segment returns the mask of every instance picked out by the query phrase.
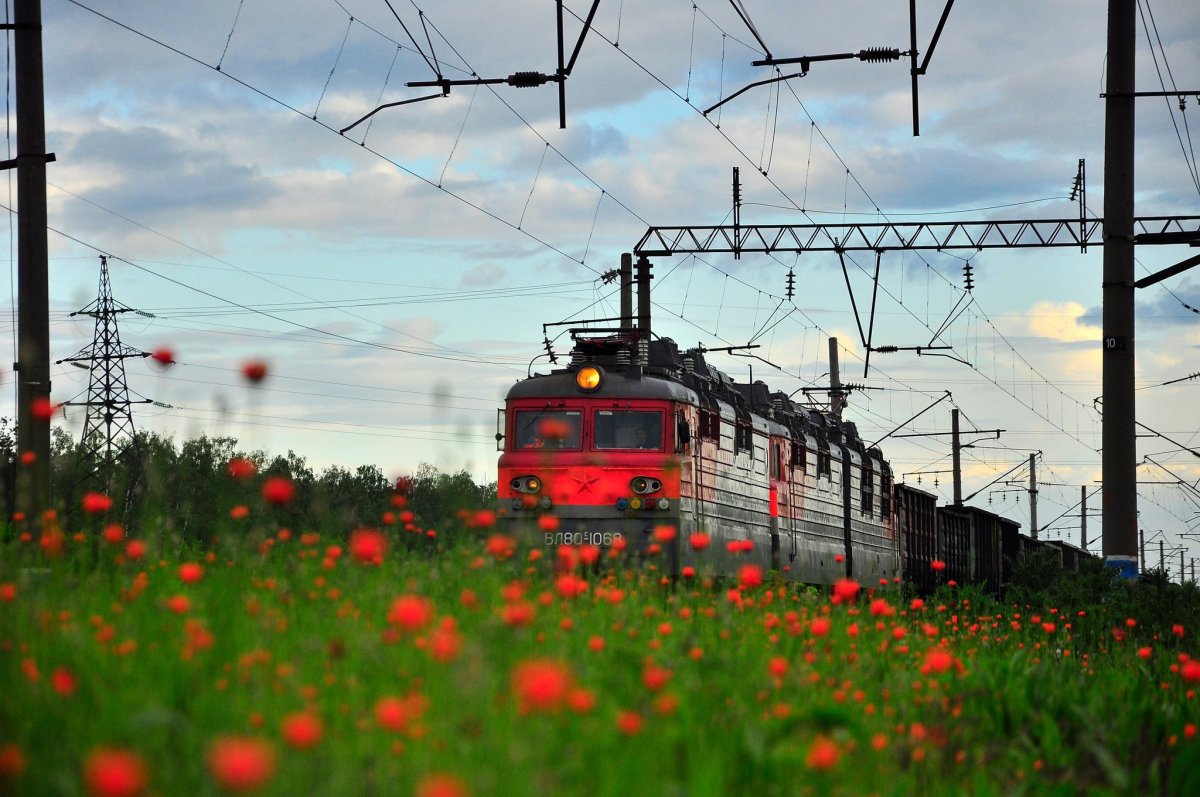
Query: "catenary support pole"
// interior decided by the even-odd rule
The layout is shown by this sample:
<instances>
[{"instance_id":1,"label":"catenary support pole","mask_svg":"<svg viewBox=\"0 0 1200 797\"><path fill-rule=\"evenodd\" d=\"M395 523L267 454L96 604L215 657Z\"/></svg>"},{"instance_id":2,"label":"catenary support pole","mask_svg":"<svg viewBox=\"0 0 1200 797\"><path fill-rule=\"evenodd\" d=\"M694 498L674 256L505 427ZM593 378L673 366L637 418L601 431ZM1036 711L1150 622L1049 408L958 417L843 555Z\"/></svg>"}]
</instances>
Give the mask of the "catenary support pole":
<instances>
[{"instance_id":1,"label":"catenary support pole","mask_svg":"<svg viewBox=\"0 0 1200 797\"><path fill-rule=\"evenodd\" d=\"M17 507L31 518L50 506L50 428L47 420L34 418L34 399L50 399L46 165L41 8L40 0L14 0L14 39L17 123L18 219L18 359L15 364L17 387L17 446L21 454L32 454L33 461L18 470Z\"/></svg>"},{"instance_id":2,"label":"catenary support pole","mask_svg":"<svg viewBox=\"0 0 1200 797\"><path fill-rule=\"evenodd\" d=\"M1136 0L1109 0L1108 9L1105 133L1103 299L1103 420L1102 424L1103 552L1105 563L1130 578L1137 578L1137 501L1136 478L1134 264L1133 220L1134 210L1135 49L1137 27Z\"/></svg>"}]
</instances>

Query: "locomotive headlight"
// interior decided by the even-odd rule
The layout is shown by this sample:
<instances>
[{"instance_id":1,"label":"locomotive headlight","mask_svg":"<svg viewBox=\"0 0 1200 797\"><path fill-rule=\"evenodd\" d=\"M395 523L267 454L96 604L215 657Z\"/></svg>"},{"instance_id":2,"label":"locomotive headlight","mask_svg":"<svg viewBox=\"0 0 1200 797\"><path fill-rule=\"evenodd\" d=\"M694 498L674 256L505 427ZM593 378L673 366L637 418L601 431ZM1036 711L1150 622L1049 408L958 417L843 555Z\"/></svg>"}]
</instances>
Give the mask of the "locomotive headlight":
<instances>
[{"instance_id":1,"label":"locomotive headlight","mask_svg":"<svg viewBox=\"0 0 1200 797\"><path fill-rule=\"evenodd\" d=\"M660 480L650 477L639 476L633 478L630 483L630 487L633 492L639 495L644 495L656 492L662 489L662 484Z\"/></svg>"},{"instance_id":2,"label":"locomotive headlight","mask_svg":"<svg viewBox=\"0 0 1200 797\"><path fill-rule=\"evenodd\" d=\"M603 372L599 367L590 365L580 368L576 373L575 378L575 382L578 388L584 392L595 392L600 386L603 379Z\"/></svg>"},{"instance_id":3,"label":"locomotive headlight","mask_svg":"<svg viewBox=\"0 0 1200 797\"><path fill-rule=\"evenodd\" d=\"M513 478L510 482L511 488L516 492L531 494L536 494L541 490L542 484L539 478L535 476L520 476Z\"/></svg>"}]
</instances>

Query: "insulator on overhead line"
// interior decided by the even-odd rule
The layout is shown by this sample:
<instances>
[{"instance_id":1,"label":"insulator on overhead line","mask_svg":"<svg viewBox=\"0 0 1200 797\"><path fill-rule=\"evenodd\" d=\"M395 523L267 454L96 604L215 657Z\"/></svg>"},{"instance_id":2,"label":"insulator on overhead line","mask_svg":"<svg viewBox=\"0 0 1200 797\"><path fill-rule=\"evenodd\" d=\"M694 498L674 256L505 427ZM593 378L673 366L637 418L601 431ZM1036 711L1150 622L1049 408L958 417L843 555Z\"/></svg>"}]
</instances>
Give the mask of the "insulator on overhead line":
<instances>
[{"instance_id":1,"label":"insulator on overhead line","mask_svg":"<svg viewBox=\"0 0 1200 797\"><path fill-rule=\"evenodd\" d=\"M879 63L899 60L900 56L900 52L898 48L876 47L864 49L858 52L856 57L862 61L872 63Z\"/></svg>"},{"instance_id":2,"label":"insulator on overhead line","mask_svg":"<svg viewBox=\"0 0 1200 797\"><path fill-rule=\"evenodd\" d=\"M553 79L546 74L530 71L521 71L509 75L506 79L506 83L511 86L520 88L541 86Z\"/></svg>"}]
</instances>

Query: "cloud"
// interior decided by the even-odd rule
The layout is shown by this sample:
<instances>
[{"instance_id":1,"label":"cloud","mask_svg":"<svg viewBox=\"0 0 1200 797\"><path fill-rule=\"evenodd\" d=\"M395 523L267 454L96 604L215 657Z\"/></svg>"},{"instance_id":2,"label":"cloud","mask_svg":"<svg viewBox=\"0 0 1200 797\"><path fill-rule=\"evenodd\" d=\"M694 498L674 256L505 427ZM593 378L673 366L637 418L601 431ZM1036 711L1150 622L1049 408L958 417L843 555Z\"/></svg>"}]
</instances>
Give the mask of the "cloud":
<instances>
[{"instance_id":1,"label":"cloud","mask_svg":"<svg viewBox=\"0 0 1200 797\"><path fill-rule=\"evenodd\" d=\"M1086 324L1081 321L1086 313L1086 308L1077 302L1058 303L1042 301L1031 306L1027 312L1027 323L1029 332L1037 336L1060 342L1071 343L1086 341L1094 342L1098 347L1102 332L1099 327Z\"/></svg>"}]
</instances>

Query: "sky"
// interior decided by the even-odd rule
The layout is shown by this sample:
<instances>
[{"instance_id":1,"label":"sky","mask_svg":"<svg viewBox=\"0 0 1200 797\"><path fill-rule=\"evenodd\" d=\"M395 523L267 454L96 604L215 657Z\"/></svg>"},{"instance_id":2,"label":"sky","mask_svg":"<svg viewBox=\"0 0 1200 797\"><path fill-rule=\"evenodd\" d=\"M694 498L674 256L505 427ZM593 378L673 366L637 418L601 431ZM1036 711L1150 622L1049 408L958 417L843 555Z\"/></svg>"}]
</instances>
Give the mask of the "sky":
<instances>
[{"instance_id":1,"label":"sky","mask_svg":"<svg viewBox=\"0 0 1200 797\"><path fill-rule=\"evenodd\" d=\"M213 0L43 0L48 181L52 360L73 356L93 341L93 321L75 312L96 299L100 255L108 256L114 297L131 309L119 319L122 343L143 351L170 348L178 363L165 370L142 358L125 361L130 391L155 403L134 406L134 426L183 440L201 434L233 436L245 450L300 454L315 470L371 464L396 477L424 463L494 481L496 416L508 386L532 372L546 372L544 334L560 356L571 348L565 325L617 314L616 286L601 280L653 225L725 225L732 221L732 169L740 169L743 224L1078 218L1071 189L1084 158L1087 214L1102 216L1106 21L1104 4L1079 0L955 5L919 84L920 136L914 137L908 62L815 61L806 76L750 89L706 115L704 110L773 72L750 64L768 50L778 59L910 46L907 2L784 3L722 0L601 0L566 85L567 127L558 128L557 86L455 85L448 96L371 110L441 92L404 83L555 70L555 3L385 0ZM1101 246L1074 248L884 253L880 259L873 345L953 347L864 356L875 263L869 252L846 255L849 289L836 253L674 255L653 262L654 332L687 347L759 346L752 357L713 353L708 360L740 381L752 378L789 393L828 383L827 338L838 338L843 379L859 383L846 413L867 441L880 440L898 478L950 498L950 408L961 410L963 430L1005 430L964 436L963 489L973 503L1029 524L1027 457L1037 451L1041 536L1080 543L1080 491L1087 488L1090 548L1100 551ZM1139 438L1139 510L1151 567L1161 539L1174 575L1180 556L1200 558L1200 433L1196 411L1200 366L1200 269L1137 292L1138 419L1159 434ZM1137 100L1136 216L1200 216L1197 97ZM1193 0L1142 0L1136 86L1143 91L1200 89L1200 21ZM54 401L84 400L89 373L65 363L52 366ZM1179 245L1138 248L1139 277L1195 254ZM15 353L16 218L9 214L8 338ZM925 57L943 5L917 2L917 49ZM569 56L591 3L568 0L565 28ZM54 422L78 437L85 409L70 406ZM268 379L248 386L240 368L253 359L268 363ZM9 66L7 157L14 157L16 120ZM12 417L15 387L10 378L0 414ZM9 170L7 207L15 208L16 174Z\"/></svg>"}]
</instances>

